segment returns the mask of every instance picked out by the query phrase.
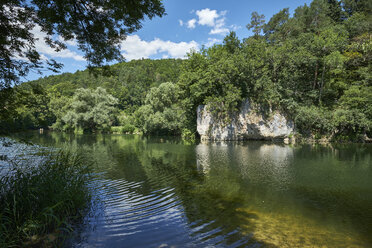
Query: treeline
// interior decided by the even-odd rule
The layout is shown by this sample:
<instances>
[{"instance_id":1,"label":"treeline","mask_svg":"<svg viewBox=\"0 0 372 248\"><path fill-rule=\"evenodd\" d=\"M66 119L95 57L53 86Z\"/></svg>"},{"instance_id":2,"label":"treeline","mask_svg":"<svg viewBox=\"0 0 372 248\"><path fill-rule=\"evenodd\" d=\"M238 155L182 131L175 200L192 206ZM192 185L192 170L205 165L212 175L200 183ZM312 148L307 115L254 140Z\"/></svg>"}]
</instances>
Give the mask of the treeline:
<instances>
[{"instance_id":1,"label":"treeline","mask_svg":"<svg viewBox=\"0 0 372 248\"><path fill-rule=\"evenodd\" d=\"M118 64L111 67L113 75L95 77L86 71L49 77L32 82L23 84L16 89L3 108L7 110L8 118L2 118L2 127L29 128L52 126L59 130L107 131L112 126L121 126L115 131L130 132L137 131L149 134L181 134L192 137L196 128L196 107L201 104L208 104L215 115L228 120L231 113L237 110L244 98L249 98L264 109L280 109L295 121L296 129L300 135L318 138L325 136L337 140L361 141L371 137L372 123L372 90L371 75L372 39L371 0L314 0L309 6L305 5L297 8L291 17L288 9L283 9L266 22L264 16L254 12L247 27L253 31L253 36L239 40L233 31L224 38L223 44L190 53L186 60L141 60ZM110 111L102 111L107 107Z\"/></svg>"},{"instance_id":2,"label":"treeline","mask_svg":"<svg viewBox=\"0 0 372 248\"><path fill-rule=\"evenodd\" d=\"M12 131L52 127L57 130L70 131L77 129L81 131L111 131L109 127L128 124L130 132L134 126L131 117L136 110L145 103L146 96L151 88L157 88L161 83L170 82L177 82L181 71L181 66L184 61L179 59L172 59L154 60L144 59L116 64L110 67L108 71L97 72L93 74L87 70L74 73L66 73L56 76L51 76L25 83L13 88L9 88L0 92L1 103L0 130L5 131Z\"/></svg>"}]
</instances>

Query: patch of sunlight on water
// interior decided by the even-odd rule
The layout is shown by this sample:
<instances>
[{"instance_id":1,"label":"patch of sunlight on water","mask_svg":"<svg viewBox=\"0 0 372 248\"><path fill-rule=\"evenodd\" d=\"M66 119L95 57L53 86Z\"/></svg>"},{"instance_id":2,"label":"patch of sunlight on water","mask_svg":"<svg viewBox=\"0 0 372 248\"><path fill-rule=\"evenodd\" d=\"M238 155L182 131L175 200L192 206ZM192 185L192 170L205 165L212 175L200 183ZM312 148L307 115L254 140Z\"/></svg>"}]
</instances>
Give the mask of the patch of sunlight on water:
<instances>
[{"instance_id":1,"label":"patch of sunlight on water","mask_svg":"<svg viewBox=\"0 0 372 248\"><path fill-rule=\"evenodd\" d=\"M253 238L268 245L272 245L276 247L286 247L290 248L295 247L301 247L305 248L316 247L346 247L351 248L368 247L368 244L365 243L358 233L353 230L341 230L333 226L325 226L316 221L301 215L280 213L269 213L261 212L248 208L237 208L236 211L242 214L241 217L246 219L246 223L249 223L249 225L242 224L242 232L247 235L253 233ZM253 219L246 216L255 216Z\"/></svg>"}]
</instances>

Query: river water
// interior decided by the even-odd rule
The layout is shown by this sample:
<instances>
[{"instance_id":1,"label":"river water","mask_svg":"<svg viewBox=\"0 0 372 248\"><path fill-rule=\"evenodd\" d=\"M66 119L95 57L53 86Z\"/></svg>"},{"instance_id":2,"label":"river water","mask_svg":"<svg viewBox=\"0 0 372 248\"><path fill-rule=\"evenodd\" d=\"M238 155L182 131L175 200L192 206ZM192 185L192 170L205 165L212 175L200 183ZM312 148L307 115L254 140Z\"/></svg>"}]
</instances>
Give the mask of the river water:
<instances>
[{"instance_id":1,"label":"river water","mask_svg":"<svg viewBox=\"0 0 372 248\"><path fill-rule=\"evenodd\" d=\"M82 150L95 161L95 170L99 176L92 184L96 198L90 213L85 219L85 223L78 228L76 237L69 244L73 247L268 247L372 247L372 144L324 145L304 145L292 146L263 142L237 142L200 144L189 144L173 138L150 138L126 135L71 135L55 132L14 134L13 138L25 140L44 147L68 147Z\"/></svg>"}]
</instances>

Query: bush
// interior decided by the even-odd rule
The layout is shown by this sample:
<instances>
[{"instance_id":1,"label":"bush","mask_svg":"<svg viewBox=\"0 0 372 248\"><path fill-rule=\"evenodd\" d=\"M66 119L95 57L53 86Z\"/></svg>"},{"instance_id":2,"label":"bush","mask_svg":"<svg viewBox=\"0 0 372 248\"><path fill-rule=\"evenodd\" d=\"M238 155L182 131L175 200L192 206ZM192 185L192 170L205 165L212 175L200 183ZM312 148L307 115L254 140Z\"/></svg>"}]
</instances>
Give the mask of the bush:
<instances>
[{"instance_id":1,"label":"bush","mask_svg":"<svg viewBox=\"0 0 372 248\"><path fill-rule=\"evenodd\" d=\"M295 118L297 130L301 133L307 135L313 134L315 139L319 139L323 134L331 137L338 141L350 141L359 142L364 140L366 134L372 130L372 121L368 119L364 113L357 109L348 109L340 108L330 111L312 106L313 107L300 107L297 111L296 118Z\"/></svg>"},{"instance_id":2,"label":"bush","mask_svg":"<svg viewBox=\"0 0 372 248\"><path fill-rule=\"evenodd\" d=\"M196 138L195 132L193 132L189 129L183 129L182 132L181 136L183 140L194 142Z\"/></svg>"},{"instance_id":3,"label":"bush","mask_svg":"<svg viewBox=\"0 0 372 248\"><path fill-rule=\"evenodd\" d=\"M115 126L111 127L110 132L113 133L117 133L124 134L128 133L132 134L135 130L137 128L133 125L128 123L122 126Z\"/></svg>"},{"instance_id":4,"label":"bush","mask_svg":"<svg viewBox=\"0 0 372 248\"><path fill-rule=\"evenodd\" d=\"M126 124L121 128L121 132L124 133L133 133L135 130L135 126L131 124L128 123Z\"/></svg>"},{"instance_id":5,"label":"bush","mask_svg":"<svg viewBox=\"0 0 372 248\"><path fill-rule=\"evenodd\" d=\"M80 155L73 154L70 152L62 151L58 153L44 154L34 160L21 160L9 162L9 170L5 173L1 173L0 179L0 247L21 246L47 246L47 244L59 244L63 243L63 237L72 230L73 225L82 219L91 199L91 195L87 185L91 177L90 166L86 164L86 160Z\"/></svg>"},{"instance_id":6,"label":"bush","mask_svg":"<svg viewBox=\"0 0 372 248\"><path fill-rule=\"evenodd\" d=\"M315 134L319 135L324 134L330 134L333 129L331 117L333 117L329 111L313 106L310 107L299 107L297 111L295 118L296 127L299 132L306 135Z\"/></svg>"},{"instance_id":7,"label":"bush","mask_svg":"<svg viewBox=\"0 0 372 248\"><path fill-rule=\"evenodd\" d=\"M113 126L110 128L110 132L113 133L122 133L122 128L124 127L120 126Z\"/></svg>"},{"instance_id":8,"label":"bush","mask_svg":"<svg viewBox=\"0 0 372 248\"><path fill-rule=\"evenodd\" d=\"M357 110L352 110L338 109L333 112L333 124L335 128L336 139L343 141L363 141L365 134L372 129L372 121L367 118L364 113Z\"/></svg>"}]
</instances>

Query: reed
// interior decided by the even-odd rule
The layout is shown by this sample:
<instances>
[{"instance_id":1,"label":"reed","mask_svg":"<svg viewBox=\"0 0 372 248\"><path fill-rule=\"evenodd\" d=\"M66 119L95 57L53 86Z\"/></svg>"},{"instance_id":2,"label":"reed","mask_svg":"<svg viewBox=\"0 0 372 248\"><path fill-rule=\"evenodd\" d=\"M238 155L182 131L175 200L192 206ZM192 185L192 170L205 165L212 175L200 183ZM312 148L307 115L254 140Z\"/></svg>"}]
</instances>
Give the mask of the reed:
<instances>
[{"instance_id":1,"label":"reed","mask_svg":"<svg viewBox=\"0 0 372 248\"><path fill-rule=\"evenodd\" d=\"M13 247L26 246L43 247L54 246L62 244L66 237L73 231L73 227L82 220L88 209L91 201L91 195L88 183L90 182L92 176L91 171L91 167L83 156L69 151L65 151L43 153L41 157L39 153L36 160L34 160L20 158L15 161L9 161L9 167L6 173L0 174L0 247Z\"/></svg>"}]
</instances>

